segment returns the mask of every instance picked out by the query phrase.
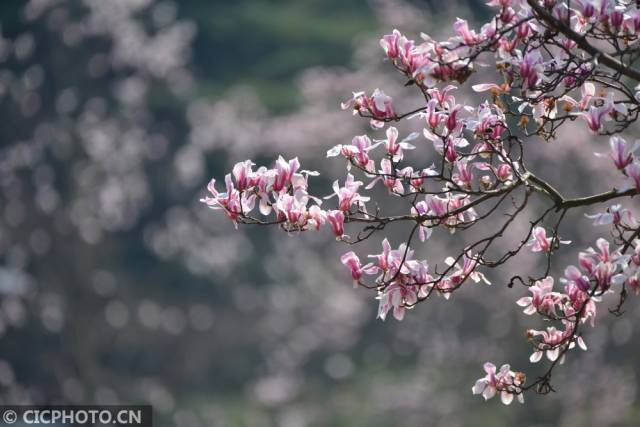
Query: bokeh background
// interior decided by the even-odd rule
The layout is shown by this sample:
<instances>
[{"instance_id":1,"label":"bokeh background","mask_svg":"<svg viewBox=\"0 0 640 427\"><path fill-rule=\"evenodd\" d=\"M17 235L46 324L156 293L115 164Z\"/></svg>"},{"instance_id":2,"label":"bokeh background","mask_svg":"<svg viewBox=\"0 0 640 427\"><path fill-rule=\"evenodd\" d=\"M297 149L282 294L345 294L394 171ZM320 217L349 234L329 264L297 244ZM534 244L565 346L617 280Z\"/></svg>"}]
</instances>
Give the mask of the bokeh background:
<instances>
[{"instance_id":1,"label":"bokeh background","mask_svg":"<svg viewBox=\"0 0 640 427\"><path fill-rule=\"evenodd\" d=\"M34 0L0 1L0 403L151 403L159 426L180 426L635 426L640 425L637 348L640 313L632 299L623 318L610 317L602 304L599 327L586 333L590 352L572 355L555 380L558 393L543 397L527 396L528 404L505 407L496 400L486 403L470 392L484 361L510 362L534 376L523 329L541 325L521 314L514 302L525 291L507 288L498 272L492 287L472 286L449 301L439 298L410 312L402 323L376 320L374 294L354 289L338 258L344 250L329 235L288 236L275 230L244 228L236 232L230 222L198 202L210 177L222 178L234 163L248 158L268 165L278 153L299 157L306 167L324 172L314 183L320 190L344 175L344 163L324 160L326 149L367 131L367 123L339 110L339 102L355 91L382 87L402 106L415 107L416 95L382 59L377 39L395 27L417 39L421 31L444 38L457 15L477 23L490 14L481 1L321 0ZM605 151L604 144L576 131L554 144L531 144L532 157L566 194L579 195L608 187L592 151ZM586 246L596 238L581 212L563 230L563 234ZM458 236L436 235L428 244L433 254L443 254ZM574 248L563 255L554 272L577 257ZM401 242L403 230L390 230L394 246ZM535 271L535 261L524 261L517 268Z\"/></svg>"}]
</instances>

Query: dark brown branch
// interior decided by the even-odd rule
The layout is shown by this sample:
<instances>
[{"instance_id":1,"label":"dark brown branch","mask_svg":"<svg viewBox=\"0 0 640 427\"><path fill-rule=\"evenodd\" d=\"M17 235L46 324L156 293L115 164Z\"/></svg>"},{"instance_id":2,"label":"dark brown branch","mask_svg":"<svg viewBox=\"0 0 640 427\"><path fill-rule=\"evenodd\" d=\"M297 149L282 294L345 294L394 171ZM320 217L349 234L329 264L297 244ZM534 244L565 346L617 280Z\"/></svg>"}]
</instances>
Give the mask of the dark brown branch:
<instances>
[{"instance_id":1,"label":"dark brown branch","mask_svg":"<svg viewBox=\"0 0 640 427\"><path fill-rule=\"evenodd\" d=\"M568 209L583 206L589 206L594 204L606 202L613 199L623 197L632 197L639 194L637 189L631 189L621 192L616 189L613 189L607 192L584 197L569 199L564 198L555 188L543 180L532 174L531 173L527 179L538 187L554 201L558 210L563 209Z\"/></svg>"}]
</instances>

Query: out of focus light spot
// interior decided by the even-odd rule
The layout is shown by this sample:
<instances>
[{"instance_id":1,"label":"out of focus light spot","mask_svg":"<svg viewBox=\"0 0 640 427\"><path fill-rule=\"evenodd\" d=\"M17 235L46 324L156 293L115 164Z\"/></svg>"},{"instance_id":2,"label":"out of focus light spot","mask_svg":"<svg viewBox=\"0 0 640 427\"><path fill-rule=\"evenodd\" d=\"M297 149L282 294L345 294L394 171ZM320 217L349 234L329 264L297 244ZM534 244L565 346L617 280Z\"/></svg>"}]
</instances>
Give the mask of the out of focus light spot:
<instances>
[{"instance_id":1,"label":"out of focus light spot","mask_svg":"<svg viewBox=\"0 0 640 427\"><path fill-rule=\"evenodd\" d=\"M199 331L206 331L212 328L214 323L214 315L213 311L210 307L203 304L193 304L189 309L189 319L193 328Z\"/></svg>"},{"instance_id":2,"label":"out of focus light spot","mask_svg":"<svg viewBox=\"0 0 640 427\"><path fill-rule=\"evenodd\" d=\"M44 328L51 332L57 333L61 331L65 322L64 314L62 306L62 302L59 296L54 294L45 294L41 299L43 305L40 314L42 324Z\"/></svg>"},{"instance_id":3,"label":"out of focus light spot","mask_svg":"<svg viewBox=\"0 0 640 427\"><path fill-rule=\"evenodd\" d=\"M74 88L68 88L61 92L56 100L56 111L60 114L68 114L73 112L77 108L78 104L78 99Z\"/></svg>"},{"instance_id":4,"label":"out of focus light spot","mask_svg":"<svg viewBox=\"0 0 640 427\"><path fill-rule=\"evenodd\" d=\"M32 54L34 50L35 46L35 42L33 36L30 34L26 33L17 37L14 42L14 52L17 59L22 61L28 59Z\"/></svg>"},{"instance_id":5,"label":"out of focus light spot","mask_svg":"<svg viewBox=\"0 0 640 427\"><path fill-rule=\"evenodd\" d=\"M118 329L124 327L128 324L129 318L129 311L126 305L120 301L110 301L105 308L105 317L108 323L113 327Z\"/></svg>"},{"instance_id":6,"label":"out of focus light spot","mask_svg":"<svg viewBox=\"0 0 640 427\"><path fill-rule=\"evenodd\" d=\"M340 380L345 379L349 377L353 374L354 369L354 365L350 358L344 354L339 353L329 356L325 362L324 367L325 371L329 377L336 380Z\"/></svg>"},{"instance_id":7,"label":"out of focus light spot","mask_svg":"<svg viewBox=\"0 0 640 427\"><path fill-rule=\"evenodd\" d=\"M300 386L300 382L293 377L284 375L275 375L260 379L253 387L253 392L256 399L263 404L267 406L273 406L282 404L292 399L298 393Z\"/></svg>"},{"instance_id":8,"label":"out of focus light spot","mask_svg":"<svg viewBox=\"0 0 640 427\"><path fill-rule=\"evenodd\" d=\"M162 325L165 331L169 333L174 335L178 335L183 332L186 326L187 321L186 317L184 313L180 308L176 307L169 307L162 311Z\"/></svg>"},{"instance_id":9,"label":"out of focus light spot","mask_svg":"<svg viewBox=\"0 0 640 427\"><path fill-rule=\"evenodd\" d=\"M94 272L92 278L91 283L94 290L98 295L107 297L114 295L117 290L117 282L115 276L111 272L104 270L99 270Z\"/></svg>"},{"instance_id":10,"label":"out of focus light spot","mask_svg":"<svg viewBox=\"0 0 640 427\"><path fill-rule=\"evenodd\" d=\"M144 326L150 329L155 329L159 328L162 318L161 319L162 313L161 308L155 302L148 300L143 300L138 306L137 312L137 316L140 323Z\"/></svg>"}]
</instances>

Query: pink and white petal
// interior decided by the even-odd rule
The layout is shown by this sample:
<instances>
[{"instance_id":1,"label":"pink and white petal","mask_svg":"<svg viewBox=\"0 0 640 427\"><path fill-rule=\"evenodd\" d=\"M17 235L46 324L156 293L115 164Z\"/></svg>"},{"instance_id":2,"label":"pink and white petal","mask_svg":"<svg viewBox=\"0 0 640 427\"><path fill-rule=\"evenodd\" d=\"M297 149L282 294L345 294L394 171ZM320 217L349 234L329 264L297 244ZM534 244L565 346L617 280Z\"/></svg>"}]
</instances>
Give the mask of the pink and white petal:
<instances>
[{"instance_id":1,"label":"pink and white petal","mask_svg":"<svg viewBox=\"0 0 640 427\"><path fill-rule=\"evenodd\" d=\"M584 351L587 351L587 346L584 340L581 336L579 336L576 341L577 341L578 346Z\"/></svg>"},{"instance_id":2,"label":"pink and white petal","mask_svg":"<svg viewBox=\"0 0 640 427\"><path fill-rule=\"evenodd\" d=\"M501 394L501 400L503 404L508 405L513 401L513 394L510 393L506 391L502 391Z\"/></svg>"},{"instance_id":3,"label":"pink and white petal","mask_svg":"<svg viewBox=\"0 0 640 427\"><path fill-rule=\"evenodd\" d=\"M532 299L532 297L523 297L516 301L517 306L526 307L530 305L531 305Z\"/></svg>"},{"instance_id":4,"label":"pink and white petal","mask_svg":"<svg viewBox=\"0 0 640 427\"><path fill-rule=\"evenodd\" d=\"M531 363L536 363L540 361L543 355L543 352L541 351L534 351L536 352L532 353L529 359Z\"/></svg>"},{"instance_id":5,"label":"pink and white petal","mask_svg":"<svg viewBox=\"0 0 640 427\"><path fill-rule=\"evenodd\" d=\"M483 392L486 388L488 383L486 379L482 378L483 379L478 379L475 384L472 388L472 392L474 395L483 393Z\"/></svg>"},{"instance_id":6,"label":"pink and white petal","mask_svg":"<svg viewBox=\"0 0 640 427\"><path fill-rule=\"evenodd\" d=\"M487 387L483 390L482 395L485 400L488 400L494 397L496 393L496 389L495 387L491 385L487 385Z\"/></svg>"}]
</instances>

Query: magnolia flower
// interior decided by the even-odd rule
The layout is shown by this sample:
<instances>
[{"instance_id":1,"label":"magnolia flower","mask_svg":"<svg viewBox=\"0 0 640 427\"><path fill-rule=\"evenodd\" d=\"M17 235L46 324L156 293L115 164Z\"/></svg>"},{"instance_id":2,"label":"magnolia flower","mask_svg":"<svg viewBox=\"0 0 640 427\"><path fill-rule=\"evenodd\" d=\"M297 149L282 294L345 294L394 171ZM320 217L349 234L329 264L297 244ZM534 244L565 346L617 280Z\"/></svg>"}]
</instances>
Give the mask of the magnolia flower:
<instances>
[{"instance_id":1,"label":"magnolia flower","mask_svg":"<svg viewBox=\"0 0 640 427\"><path fill-rule=\"evenodd\" d=\"M589 128L593 133L598 133L602 127L602 121L604 117L612 111L612 107L608 106L599 107L591 106L587 112L577 114L581 117L586 121Z\"/></svg>"},{"instance_id":2,"label":"magnolia flower","mask_svg":"<svg viewBox=\"0 0 640 427\"><path fill-rule=\"evenodd\" d=\"M529 291L532 293L532 297L522 297L517 302L518 306L525 307L524 314L531 315L539 311L548 314L555 314L555 306L560 302L561 298L560 294L552 291L554 281L553 277L548 277L536 282L533 286L529 287Z\"/></svg>"},{"instance_id":3,"label":"magnolia flower","mask_svg":"<svg viewBox=\"0 0 640 427\"><path fill-rule=\"evenodd\" d=\"M361 196L357 191L363 183L360 181L355 181L354 176L350 172L347 176L344 187L340 187L338 179L333 184L334 194L325 197L326 200L336 196L338 197L338 209L342 211L349 211L353 204L357 204L364 207L364 203L371 199L368 197Z\"/></svg>"},{"instance_id":4,"label":"magnolia flower","mask_svg":"<svg viewBox=\"0 0 640 427\"><path fill-rule=\"evenodd\" d=\"M423 185L426 178L438 175L438 173L433 165L420 171L415 171L412 167L408 166L402 169L397 171L398 176L403 178L409 181L410 185L410 191L413 192L419 191Z\"/></svg>"},{"instance_id":5,"label":"magnolia flower","mask_svg":"<svg viewBox=\"0 0 640 427\"><path fill-rule=\"evenodd\" d=\"M506 163L502 163L497 166L493 170L497 179L503 182L511 181L513 178L513 167Z\"/></svg>"},{"instance_id":6,"label":"magnolia flower","mask_svg":"<svg viewBox=\"0 0 640 427\"><path fill-rule=\"evenodd\" d=\"M467 127L474 132L475 136L480 140L498 141L506 128L506 119L503 112L496 106L485 102L479 106L476 112L477 116L467 122Z\"/></svg>"},{"instance_id":7,"label":"magnolia flower","mask_svg":"<svg viewBox=\"0 0 640 427\"><path fill-rule=\"evenodd\" d=\"M522 80L523 90L534 87L540 79L544 70L543 59L539 51L536 50L527 52L520 62L519 65L519 73Z\"/></svg>"},{"instance_id":8,"label":"magnolia flower","mask_svg":"<svg viewBox=\"0 0 640 427\"><path fill-rule=\"evenodd\" d=\"M637 160L627 166L624 170L628 178L624 186L621 190L625 190L635 188L640 193L640 160Z\"/></svg>"},{"instance_id":9,"label":"magnolia flower","mask_svg":"<svg viewBox=\"0 0 640 427\"><path fill-rule=\"evenodd\" d=\"M237 221L240 214L249 212L254 209L255 199L255 194L248 195L237 190L234 185L230 174L225 175L226 193L218 192L215 187L215 179L211 179L207 187L208 190L214 197L205 197L199 200L210 208L216 210L223 210L228 217L232 220L237 228Z\"/></svg>"},{"instance_id":10,"label":"magnolia flower","mask_svg":"<svg viewBox=\"0 0 640 427\"><path fill-rule=\"evenodd\" d=\"M557 346L565 339L564 331L559 330L554 327L548 327L546 331L529 330L526 334L531 337L541 336L541 343L537 349L530 355L530 362L535 363L539 362L544 354L546 353L548 359L553 362L557 360L560 354L560 348Z\"/></svg>"},{"instance_id":11,"label":"magnolia flower","mask_svg":"<svg viewBox=\"0 0 640 427\"><path fill-rule=\"evenodd\" d=\"M276 163L276 173L275 178L273 184L273 191L279 191L286 187L290 183L293 176L300 167L300 164L297 157L287 162L280 155Z\"/></svg>"},{"instance_id":12,"label":"magnolia flower","mask_svg":"<svg viewBox=\"0 0 640 427\"><path fill-rule=\"evenodd\" d=\"M612 136L609 141L611 149L611 151L608 155L612 160L615 166L620 170L624 170L627 166L633 162L634 158L634 153L640 146L640 141L636 141L630 148L627 141L618 136ZM596 156L601 157L607 156L607 154L595 153Z\"/></svg>"},{"instance_id":13,"label":"magnolia flower","mask_svg":"<svg viewBox=\"0 0 640 427\"><path fill-rule=\"evenodd\" d=\"M352 280L353 278L354 287L357 287L363 273L370 274L375 274L378 272L378 268L371 263L369 263L364 266L362 266L360 261L357 255L352 251L343 254L341 258L341 262L351 270Z\"/></svg>"},{"instance_id":14,"label":"magnolia flower","mask_svg":"<svg viewBox=\"0 0 640 427\"><path fill-rule=\"evenodd\" d=\"M514 393L516 395L519 402L524 404L524 397L522 393L521 387L524 383L525 377L523 373L510 371L510 365L504 364L497 373L496 368L494 364L488 362L483 365L486 376L477 380L472 389L473 394L481 394L486 401L494 397L499 390L502 404L509 405L513 400Z\"/></svg>"},{"instance_id":15,"label":"magnolia flower","mask_svg":"<svg viewBox=\"0 0 640 427\"><path fill-rule=\"evenodd\" d=\"M407 39L401 35L401 33L395 28L392 33L393 34L384 35L380 41L380 45L384 51L387 56L391 59L397 58L400 54L401 49L406 48Z\"/></svg>"},{"instance_id":16,"label":"magnolia flower","mask_svg":"<svg viewBox=\"0 0 640 427\"><path fill-rule=\"evenodd\" d=\"M537 226L533 229L531 239L526 245L531 247L532 252L552 252L554 240L557 240L558 244L569 244L572 242L568 240L561 240L555 237L547 237L546 231L543 227Z\"/></svg>"},{"instance_id":17,"label":"magnolia flower","mask_svg":"<svg viewBox=\"0 0 640 427\"><path fill-rule=\"evenodd\" d=\"M239 191L242 191L246 189L250 186L250 181L253 175L252 168L255 164L250 160L246 160L246 161L238 163L233 167L232 172L236 182L236 186Z\"/></svg>"},{"instance_id":18,"label":"magnolia flower","mask_svg":"<svg viewBox=\"0 0 640 427\"><path fill-rule=\"evenodd\" d=\"M386 118L391 118L395 117L395 113L392 104L392 98L379 89L375 89L371 96L370 101L368 105L369 110L375 118L381 119Z\"/></svg>"},{"instance_id":19,"label":"magnolia flower","mask_svg":"<svg viewBox=\"0 0 640 427\"><path fill-rule=\"evenodd\" d=\"M341 155L349 159L355 157L355 155L359 153L359 149L352 145L345 145L339 144L327 151L326 157L335 157Z\"/></svg>"},{"instance_id":20,"label":"magnolia flower","mask_svg":"<svg viewBox=\"0 0 640 427\"><path fill-rule=\"evenodd\" d=\"M467 21L459 18L458 17L453 26L454 30L458 33L465 43L470 46L480 43L483 39L482 37L475 33L475 31L469 29Z\"/></svg>"},{"instance_id":21,"label":"magnolia flower","mask_svg":"<svg viewBox=\"0 0 640 427\"><path fill-rule=\"evenodd\" d=\"M627 227L637 228L639 224L629 209L622 208L622 205L618 204L609 207L606 212L594 214L593 215L585 214L586 218L594 219L593 225L600 225L621 224Z\"/></svg>"},{"instance_id":22,"label":"magnolia flower","mask_svg":"<svg viewBox=\"0 0 640 427\"><path fill-rule=\"evenodd\" d=\"M566 268L564 273L565 277L560 279L562 282L575 284L581 291L586 292L591 288L590 283L589 277L583 274L577 267L571 265Z\"/></svg>"},{"instance_id":23,"label":"magnolia flower","mask_svg":"<svg viewBox=\"0 0 640 427\"><path fill-rule=\"evenodd\" d=\"M392 162L387 158L383 158L380 162L381 169L379 170L378 175L375 179L370 182L365 188L370 190L378 181L382 181L385 187L393 194L399 195L404 193L404 188L402 184L402 180L397 178L396 176L400 176L400 174L396 174L393 169Z\"/></svg>"},{"instance_id":24,"label":"magnolia flower","mask_svg":"<svg viewBox=\"0 0 640 427\"><path fill-rule=\"evenodd\" d=\"M561 365L564 360L564 351L574 349L576 342L580 348L585 351L587 350L586 344L581 336L572 337L575 327L571 321L563 320L565 330L560 330L554 327L547 327L546 331L528 330L527 334L530 338L539 337L540 342L536 343L536 348L530 357L530 363L539 363L544 353L551 362L555 362L561 355L562 357L559 361Z\"/></svg>"},{"instance_id":25,"label":"magnolia flower","mask_svg":"<svg viewBox=\"0 0 640 427\"><path fill-rule=\"evenodd\" d=\"M466 252L463 258L463 263L462 268L453 257L448 257L444 260L446 264L451 267L455 267L456 269L449 277L449 279L454 286L458 286L465 281L467 277L476 283L483 282L488 285L491 285L491 283L482 272L475 271L479 261L469 252Z\"/></svg>"},{"instance_id":26,"label":"magnolia flower","mask_svg":"<svg viewBox=\"0 0 640 427\"><path fill-rule=\"evenodd\" d=\"M339 210L335 210L327 212L326 217L331 226L334 233L337 239L341 239L345 237L344 232L344 220L345 218L343 212Z\"/></svg>"},{"instance_id":27,"label":"magnolia flower","mask_svg":"<svg viewBox=\"0 0 640 427\"><path fill-rule=\"evenodd\" d=\"M434 100L438 106L445 109L449 109L456 105L454 96L448 93L458 88L453 85L448 85L441 89L435 87L427 90L427 92L431 98L431 100Z\"/></svg>"},{"instance_id":28,"label":"magnolia flower","mask_svg":"<svg viewBox=\"0 0 640 427\"><path fill-rule=\"evenodd\" d=\"M372 127L377 128L382 127L384 120L391 119L396 117L392 104L392 99L379 89L375 89L371 96L367 96L364 92L353 92L352 98L340 104L343 110L352 109L354 114L370 114L372 117L371 123Z\"/></svg>"},{"instance_id":29,"label":"magnolia flower","mask_svg":"<svg viewBox=\"0 0 640 427\"><path fill-rule=\"evenodd\" d=\"M452 175L452 179L456 185L466 190L471 190L473 181L474 181L473 170L476 166L476 165L467 161L457 161L456 164L456 171Z\"/></svg>"},{"instance_id":30,"label":"magnolia flower","mask_svg":"<svg viewBox=\"0 0 640 427\"><path fill-rule=\"evenodd\" d=\"M604 101L602 105L598 107L594 106L591 106L588 111L577 113L578 116L583 118L587 123L587 125L592 132L596 134L601 130L603 119L607 118L610 114L617 113L623 115L627 115L627 110L625 104L615 103L614 101L612 92L610 92L606 98L599 98Z\"/></svg>"},{"instance_id":31,"label":"magnolia flower","mask_svg":"<svg viewBox=\"0 0 640 427\"><path fill-rule=\"evenodd\" d=\"M398 143L398 130L394 127L389 127L386 131L387 140L375 141L379 143L383 143L386 149L388 155L392 157L390 158L395 162L402 160L403 156L403 150L412 150L416 147L408 142L417 138L419 134L415 132L412 133L404 139Z\"/></svg>"},{"instance_id":32,"label":"magnolia flower","mask_svg":"<svg viewBox=\"0 0 640 427\"><path fill-rule=\"evenodd\" d=\"M309 208L308 212L309 224L317 230L319 230L322 225L326 222L327 218L327 213L318 206L314 205Z\"/></svg>"},{"instance_id":33,"label":"magnolia flower","mask_svg":"<svg viewBox=\"0 0 640 427\"><path fill-rule=\"evenodd\" d=\"M589 82L585 82L581 87L581 95L582 97L580 101L577 101L569 95L565 95L560 98L560 100L565 101L570 109L576 108L581 111L585 110L588 106L590 101L595 95L595 85Z\"/></svg>"},{"instance_id":34,"label":"magnolia flower","mask_svg":"<svg viewBox=\"0 0 640 427\"><path fill-rule=\"evenodd\" d=\"M399 283L396 281L386 287L384 291L378 296L379 302L378 317L384 321L389 310L393 310L393 315L395 319L400 321L403 320L406 310L406 305L411 306L417 303L418 299L417 291L417 287L413 285L406 285Z\"/></svg>"}]
</instances>

